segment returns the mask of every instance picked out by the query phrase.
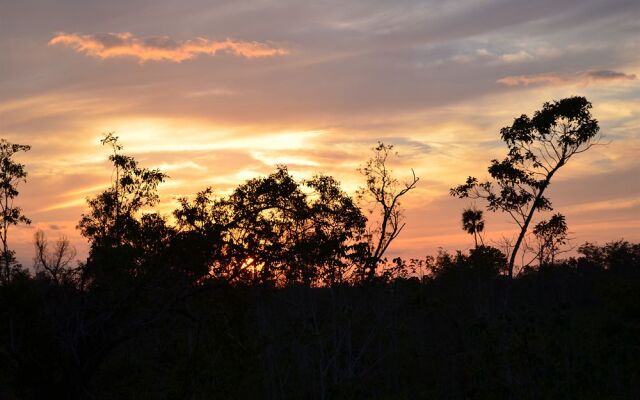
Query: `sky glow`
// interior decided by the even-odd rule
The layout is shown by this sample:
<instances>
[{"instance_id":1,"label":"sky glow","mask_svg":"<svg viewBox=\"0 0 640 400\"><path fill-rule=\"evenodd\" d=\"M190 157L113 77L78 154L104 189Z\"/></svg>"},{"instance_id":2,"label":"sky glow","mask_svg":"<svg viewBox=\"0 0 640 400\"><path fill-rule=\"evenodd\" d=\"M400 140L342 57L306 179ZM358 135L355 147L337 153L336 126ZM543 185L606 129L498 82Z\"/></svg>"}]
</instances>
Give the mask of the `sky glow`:
<instances>
[{"instance_id":1,"label":"sky glow","mask_svg":"<svg viewBox=\"0 0 640 400\"><path fill-rule=\"evenodd\" d=\"M90 1L0 0L0 137L33 147L22 159L30 174L18 200L34 224L13 231L20 261L29 265L33 252L30 243L37 228L51 236L68 235L82 255L85 247L75 227L85 207L84 198L100 191L109 181L108 151L98 143L103 133L115 130L126 150L145 166L162 168L172 177L161 188L161 210L169 215L179 196L191 195L208 186L223 194L246 179L273 171L282 162L299 178L323 172L337 177L350 192L362 182L356 171L378 140L395 145L402 157L393 167L399 177L409 177L413 167L421 182L405 202L409 224L389 254L418 258L442 248L467 250L474 241L460 229L460 211L470 203L449 197L448 190L471 174L483 178L491 158L502 158L505 151L498 132L516 117L539 109L543 102L575 95L588 97L607 143L577 157L554 179L549 194L557 211L564 213L575 241L640 240L640 6L636 0L448 1L272 1L136 0ZM506 215L488 215L487 238L496 240L517 232Z\"/></svg>"}]
</instances>

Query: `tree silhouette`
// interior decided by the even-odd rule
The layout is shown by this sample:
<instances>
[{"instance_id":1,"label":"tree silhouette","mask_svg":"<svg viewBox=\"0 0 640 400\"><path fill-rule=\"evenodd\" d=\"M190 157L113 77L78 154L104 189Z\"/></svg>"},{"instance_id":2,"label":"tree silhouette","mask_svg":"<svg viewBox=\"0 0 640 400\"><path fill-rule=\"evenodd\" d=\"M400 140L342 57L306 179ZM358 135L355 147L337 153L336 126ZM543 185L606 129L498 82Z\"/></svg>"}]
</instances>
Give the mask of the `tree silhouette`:
<instances>
[{"instance_id":1,"label":"tree silhouette","mask_svg":"<svg viewBox=\"0 0 640 400\"><path fill-rule=\"evenodd\" d=\"M286 167L280 166L275 172L266 177L252 179L240 185L226 198L215 199L211 188L200 193L191 201L181 198L181 207L174 213L182 230L181 234L190 236L192 241L203 244L203 249L210 249L201 259L209 268L213 277L233 282L269 282L280 285L302 284L308 286L323 283L339 282L343 280L347 269L358 259L364 258L358 253L358 243L364 233L365 219L352 199L341 190L338 182L329 176L317 176L299 183L290 175Z\"/></svg>"},{"instance_id":2,"label":"tree silhouette","mask_svg":"<svg viewBox=\"0 0 640 400\"><path fill-rule=\"evenodd\" d=\"M26 182L27 173L24 165L15 161L14 157L17 153L29 151L31 146L11 143L4 139L0 139L0 214L1 218L0 229L0 240L2 244L2 253L0 256L2 260L2 269L0 273L2 281L7 282L10 280L13 273L19 266L15 264L15 253L9 248L8 239L8 234L10 227L20 224L31 224L30 219L23 215L21 208L14 206L14 200L19 194L17 188L20 182Z\"/></svg>"},{"instance_id":3,"label":"tree silhouette","mask_svg":"<svg viewBox=\"0 0 640 400\"><path fill-rule=\"evenodd\" d=\"M91 247L90 257L84 270L91 275L96 273L93 267L101 268L107 265L114 266L119 263L121 268L133 268L132 259L135 255L136 250L143 251L137 244L143 237L145 232L138 214L145 207L152 206L158 203L159 197L157 191L158 185L164 181L167 175L156 169L141 168L133 157L121 154L122 147L113 133L108 133L101 142L104 146L110 146L112 151L109 159L113 165L112 184L107 190L88 200L89 212L82 215L78 228L83 236L89 239ZM103 258L101 262L91 263L92 259ZM105 253L113 249L111 254Z\"/></svg>"},{"instance_id":4,"label":"tree silhouette","mask_svg":"<svg viewBox=\"0 0 640 400\"><path fill-rule=\"evenodd\" d=\"M279 167L276 171L267 177L252 179L237 187L226 202L231 218L228 228L225 242L231 256L229 260L236 275L245 271L254 273L259 281L280 284L291 283L304 275L312 274L309 270L304 271L305 266L296 259L296 244L304 237L307 214L306 197L299 185L288 172L285 167Z\"/></svg>"},{"instance_id":5,"label":"tree silhouette","mask_svg":"<svg viewBox=\"0 0 640 400\"><path fill-rule=\"evenodd\" d=\"M353 199L342 190L339 182L332 177L324 175L318 175L309 180L304 181L304 185L311 190L307 203L309 210L310 219L308 223L310 231L304 244L299 250L303 254L307 254L308 262L316 265L318 275L322 284L331 285L343 282L354 265L361 263L364 255L362 246L366 227L366 219Z\"/></svg>"},{"instance_id":6,"label":"tree silhouette","mask_svg":"<svg viewBox=\"0 0 640 400\"><path fill-rule=\"evenodd\" d=\"M516 257L536 211L552 210L552 204L544 194L554 175L575 155L586 151L594 145L599 131L598 121L591 117L590 110L592 106L584 97L572 97L547 103L530 118L525 114L515 119L512 125L501 129L501 137L508 147L508 154L502 161L492 160L488 171L492 179L481 183L475 177L469 177L465 184L451 189L451 195L461 198L481 198L487 200L487 208L491 211L502 211L508 213L517 224L520 230L509 259L509 276L513 278L513 270Z\"/></svg>"},{"instance_id":7,"label":"tree silhouette","mask_svg":"<svg viewBox=\"0 0 640 400\"><path fill-rule=\"evenodd\" d=\"M364 187L359 189L358 194L360 198L368 200L372 206L370 213L377 213L375 225L369 228L369 241L368 256L362 272L364 279L372 280L375 276L378 265L382 262L384 255L392 242L398 237L405 226L404 217L404 211L401 205L401 198L416 187L419 180L412 169L412 179L400 185L398 179L393 176L393 171L387 166L390 156L398 156L398 153L393 151L394 146L378 142L377 146L372 149L374 154L359 171L365 177L366 183Z\"/></svg>"},{"instance_id":8,"label":"tree silhouette","mask_svg":"<svg viewBox=\"0 0 640 400\"><path fill-rule=\"evenodd\" d=\"M177 231L172 245L174 252L176 266L192 276L195 281L206 278L212 275L217 278L227 278L220 275L217 266L221 265L221 260L229 256L228 251L224 248L223 237L231 220L231 216L227 207L221 199L215 199L212 188L207 188L191 198L183 197L179 199L180 207L172 212L177 222Z\"/></svg>"},{"instance_id":9,"label":"tree silhouette","mask_svg":"<svg viewBox=\"0 0 640 400\"><path fill-rule=\"evenodd\" d=\"M567 243L568 228L566 222L565 216L557 212L548 220L541 221L534 226L533 233L538 240L537 256L540 266L547 264L553 264L557 255L560 251L561 246Z\"/></svg>"},{"instance_id":10,"label":"tree silhouette","mask_svg":"<svg viewBox=\"0 0 640 400\"><path fill-rule=\"evenodd\" d=\"M38 230L34 236L35 255L34 260L34 269L37 271L43 270L55 284L58 285L68 278L73 271L71 265L77 253L75 248L65 236L58 239L52 249L49 244L43 231Z\"/></svg>"},{"instance_id":11,"label":"tree silhouette","mask_svg":"<svg viewBox=\"0 0 640 400\"><path fill-rule=\"evenodd\" d=\"M464 210L462 214L462 226L463 230L471 235L473 235L474 239L475 247L478 248L478 237L480 237L481 243L484 244L481 234L484 229L485 222L483 219L483 213L481 210L477 210L475 207L471 207Z\"/></svg>"},{"instance_id":12,"label":"tree silhouette","mask_svg":"<svg viewBox=\"0 0 640 400\"><path fill-rule=\"evenodd\" d=\"M83 214L79 226L82 234L91 240L97 240L110 239L114 245L120 245L125 238L128 228L135 224L136 218L136 213L144 207L154 205L160 200L156 190L158 186L168 176L157 169L141 168L133 157L121 154L122 147L118 142L118 137L109 132L100 142L111 147L112 153L109 158L113 165L113 173L112 186L105 191L89 201L90 214Z\"/></svg>"},{"instance_id":13,"label":"tree silhouette","mask_svg":"<svg viewBox=\"0 0 640 400\"><path fill-rule=\"evenodd\" d=\"M594 270L603 269L616 273L627 273L640 272L640 243L631 243L622 239L606 243L604 246L599 246L593 243L587 242L580 246L577 250L582 256L578 261L578 267Z\"/></svg>"}]
</instances>

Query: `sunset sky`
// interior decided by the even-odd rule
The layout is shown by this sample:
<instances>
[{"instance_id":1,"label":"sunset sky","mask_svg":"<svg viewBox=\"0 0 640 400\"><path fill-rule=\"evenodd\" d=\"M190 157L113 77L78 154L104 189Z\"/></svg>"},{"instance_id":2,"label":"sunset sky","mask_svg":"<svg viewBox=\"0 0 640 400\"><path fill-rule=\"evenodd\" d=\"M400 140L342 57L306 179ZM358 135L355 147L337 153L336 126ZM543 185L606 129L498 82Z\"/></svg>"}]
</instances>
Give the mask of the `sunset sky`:
<instances>
[{"instance_id":1,"label":"sunset sky","mask_svg":"<svg viewBox=\"0 0 640 400\"><path fill-rule=\"evenodd\" d=\"M408 226L390 253L418 257L434 253L440 245L449 250L469 248L474 241L460 230L460 212L469 202L450 198L447 191L470 175L485 177L489 161L506 153L498 131L521 114L535 111L546 101L578 94L589 98L607 143L575 158L558 175L549 193L557 211L564 213L576 243L617 239L640 241L640 4L637 0L449 1L290 1L118 0L102 1L0 0L0 137L33 147L21 158L30 173L18 201L34 224L14 230L13 241L21 261L30 266L33 234L39 227L53 239L66 234L83 254L86 248L75 227L85 207L85 199L106 187L112 174L99 141L103 133L115 130L126 150L145 166L161 168L172 177L161 187L161 211L168 215L179 198L210 186L223 195L243 180L271 172L276 164L286 164L297 178L325 172L338 178L351 193L362 181L355 169L369 157L371 147L378 141L395 145L402 157L393 167L398 177L408 177L413 167L421 181L405 202ZM515 234L515 225L503 214L488 217L487 236L494 239Z\"/></svg>"}]
</instances>

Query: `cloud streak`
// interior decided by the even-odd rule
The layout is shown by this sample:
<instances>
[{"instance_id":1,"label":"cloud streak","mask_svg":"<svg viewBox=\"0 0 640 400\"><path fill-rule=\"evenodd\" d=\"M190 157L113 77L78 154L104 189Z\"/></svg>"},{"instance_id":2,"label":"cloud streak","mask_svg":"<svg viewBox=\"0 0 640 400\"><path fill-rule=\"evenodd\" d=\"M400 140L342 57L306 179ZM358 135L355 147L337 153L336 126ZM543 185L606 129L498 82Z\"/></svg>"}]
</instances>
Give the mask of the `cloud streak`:
<instances>
[{"instance_id":1,"label":"cloud streak","mask_svg":"<svg viewBox=\"0 0 640 400\"><path fill-rule=\"evenodd\" d=\"M585 85L618 81L627 81L636 79L636 74L628 74L621 72L609 70L594 70L570 75L568 74L549 73L509 76L499 79L495 82L508 86L552 85L565 84L573 84L575 83Z\"/></svg>"},{"instance_id":2,"label":"cloud streak","mask_svg":"<svg viewBox=\"0 0 640 400\"><path fill-rule=\"evenodd\" d=\"M49 41L49 45L62 45L70 47L80 53L104 59L120 57L135 57L142 63L149 61L169 61L179 63L193 58L199 55L215 56L219 53L225 53L249 59L285 55L290 52L286 49L255 41L236 41L228 38L222 41L215 41L200 37L195 39L180 41L174 40L166 36L155 36L139 38L129 32L92 34L84 35L76 33L67 34L62 32L57 34Z\"/></svg>"}]
</instances>

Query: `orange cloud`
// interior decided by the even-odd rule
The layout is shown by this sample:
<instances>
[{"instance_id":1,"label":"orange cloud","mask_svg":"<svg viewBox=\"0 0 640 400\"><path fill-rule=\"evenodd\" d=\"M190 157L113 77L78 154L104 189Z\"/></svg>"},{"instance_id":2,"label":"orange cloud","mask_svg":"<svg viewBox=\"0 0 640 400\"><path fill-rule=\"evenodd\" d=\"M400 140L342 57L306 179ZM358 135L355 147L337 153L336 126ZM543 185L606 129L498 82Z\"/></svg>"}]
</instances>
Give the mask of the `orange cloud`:
<instances>
[{"instance_id":1,"label":"orange cloud","mask_svg":"<svg viewBox=\"0 0 640 400\"><path fill-rule=\"evenodd\" d=\"M508 76L497 80L496 82L502 84L509 86L526 86L533 85L566 84L577 83L587 85L602 82L607 82L625 80L636 80L636 74L628 74L621 72L609 70L595 70L593 71L582 72L571 75L566 74L562 75L555 73L550 73L512 76Z\"/></svg>"},{"instance_id":2,"label":"orange cloud","mask_svg":"<svg viewBox=\"0 0 640 400\"><path fill-rule=\"evenodd\" d=\"M288 49L273 47L267 44L258 42L236 41L228 38L223 41L214 41L201 37L191 40L177 41L165 36L158 36L139 38L128 32L116 33L92 34L89 35L58 33L49 41L49 45L63 44L70 47L81 53L104 59L116 57L136 57L140 62L153 61L165 61L180 62L191 59L198 55L215 55L219 52L223 52L246 58L268 57L288 54Z\"/></svg>"}]
</instances>

